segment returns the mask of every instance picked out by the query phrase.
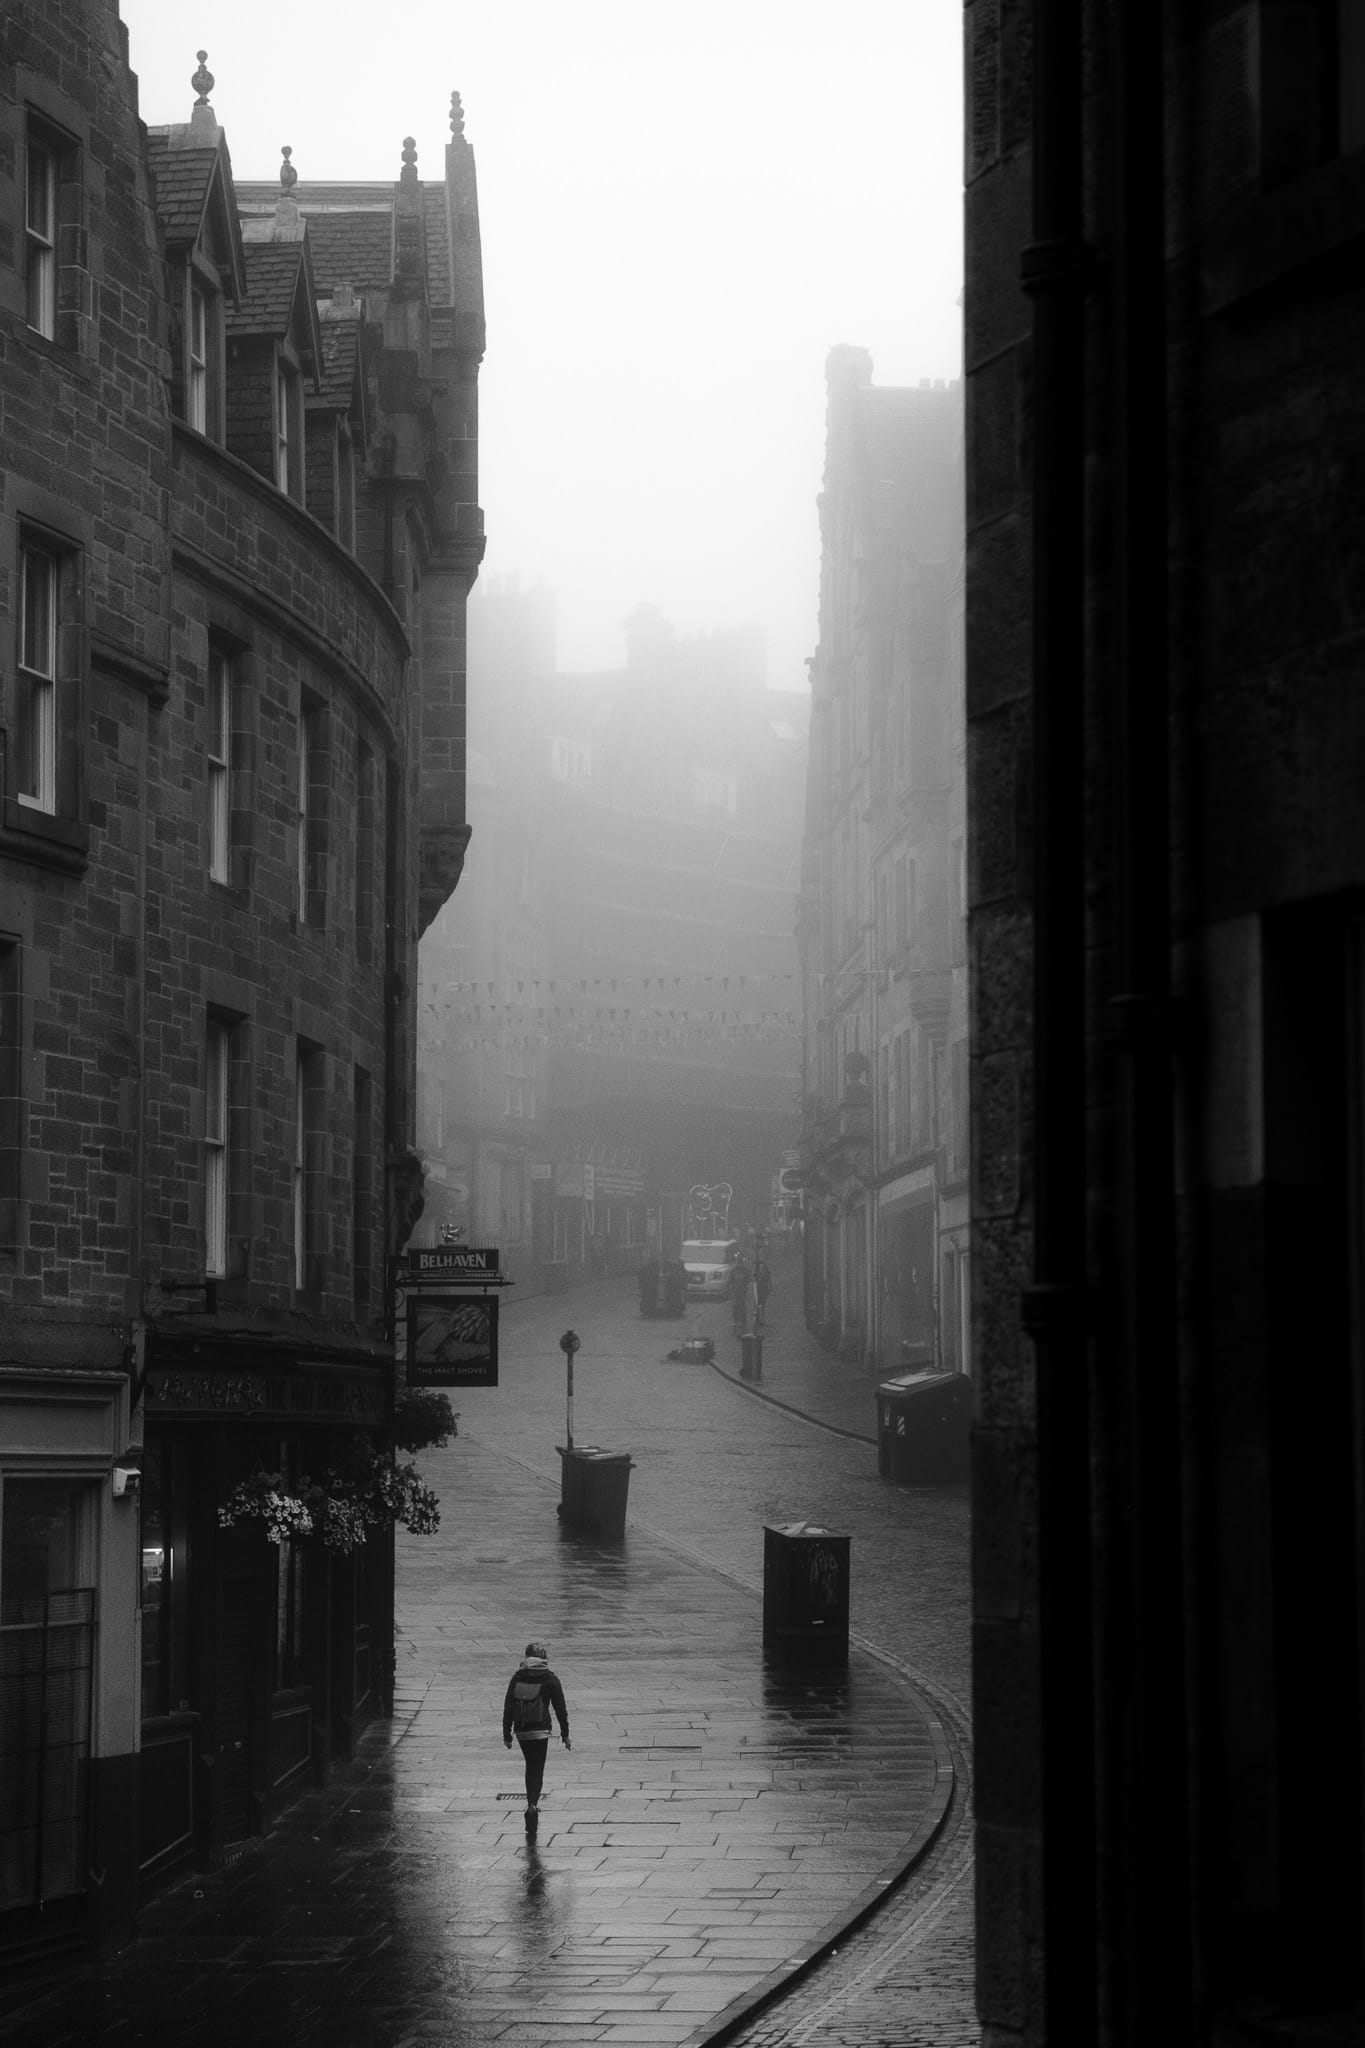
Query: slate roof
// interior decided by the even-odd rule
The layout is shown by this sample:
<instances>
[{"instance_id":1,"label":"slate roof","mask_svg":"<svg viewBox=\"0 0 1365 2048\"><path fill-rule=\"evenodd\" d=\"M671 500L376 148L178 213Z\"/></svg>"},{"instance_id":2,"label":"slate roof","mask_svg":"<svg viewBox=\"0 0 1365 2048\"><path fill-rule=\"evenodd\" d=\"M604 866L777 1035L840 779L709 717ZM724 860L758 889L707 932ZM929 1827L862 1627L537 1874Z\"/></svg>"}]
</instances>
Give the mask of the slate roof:
<instances>
[{"instance_id":1,"label":"slate roof","mask_svg":"<svg viewBox=\"0 0 1365 2048\"><path fill-rule=\"evenodd\" d=\"M283 338L290 326L304 248L302 241L272 241L246 244L247 294L240 308L228 309L226 325L229 333L267 334Z\"/></svg>"},{"instance_id":2,"label":"slate roof","mask_svg":"<svg viewBox=\"0 0 1365 2048\"><path fill-rule=\"evenodd\" d=\"M305 201L299 207L307 221L316 289L321 296L328 296L337 285L349 283L358 291L385 289L392 283L394 270L394 234L392 206L353 212L311 211Z\"/></svg>"},{"instance_id":3,"label":"slate roof","mask_svg":"<svg viewBox=\"0 0 1365 2048\"><path fill-rule=\"evenodd\" d=\"M219 164L219 154L216 148L202 147L171 149L167 131L148 131L148 154L155 182L156 204L169 245L197 239L214 176Z\"/></svg>"},{"instance_id":4,"label":"slate roof","mask_svg":"<svg viewBox=\"0 0 1365 2048\"><path fill-rule=\"evenodd\" d=\"M217 131L217 142L189 141L190 123L174 127L148 130L146 135L147 161L152 177L156 209L170 253L196 243L208 225L207 216L212 205L219 209L218 235L211 238L226 255L232 270L231 292L240 291L243 279L240 234L237 221L231 166L225 138Z\"/></svg>"}]
</instances>

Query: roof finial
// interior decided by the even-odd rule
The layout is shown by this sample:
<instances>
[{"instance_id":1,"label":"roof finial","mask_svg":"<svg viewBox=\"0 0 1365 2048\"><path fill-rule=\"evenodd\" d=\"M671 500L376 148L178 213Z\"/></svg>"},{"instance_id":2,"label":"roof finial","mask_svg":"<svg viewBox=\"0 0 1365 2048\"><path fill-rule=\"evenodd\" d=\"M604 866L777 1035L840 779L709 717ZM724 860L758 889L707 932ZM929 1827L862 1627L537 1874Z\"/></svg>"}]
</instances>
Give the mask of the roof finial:
<instances>
[{"instance_id":1,"label":"roof finial","mask_svg":"<svg viewBox=\"0 0 1365 2048\"><path fill-rule=\"evenodd\" d=\"M297 171L290 161L292 154L292 147L285 144L282 148L282 161L279 174L280 183L284 194L289 195L298 179Z\"/></svg>"},{"instance_id":2,"label":"roof finial","mask_svg":"<svg viewBox=\"0 0 1365 2048\"><path fill-rule=\"evenodd\" d=\"M416 168L417 154L415 139L410 136L403 139L401 183L413 187L417 182L417 172Z\"/></svg>"},{"instance_id":3,"label":"roof finial","mask_svg":"<svg viewBox=\"0 0 1365 2048\"><path fill-rule=\"evenodd\" d=\"M454 90L451 95L450 112L450 125L452 138L456 140L464 140L464 118L460 94Z\"/></svg>"},{"instance_id":4,"label":"roof finial","mask_svg":"<svg viewBox=\"0 0 1365 2048\"><path fill-rule=\"evenodd\" d=\"M206 67L207 52L201 49L197 52L199 67L190 82L198 96L192 108L189 122L183 130L178 131L180 139L176 146L214 147L221 140L221 132L208 97L216 82Z\"/></svg>"}]
</instances>

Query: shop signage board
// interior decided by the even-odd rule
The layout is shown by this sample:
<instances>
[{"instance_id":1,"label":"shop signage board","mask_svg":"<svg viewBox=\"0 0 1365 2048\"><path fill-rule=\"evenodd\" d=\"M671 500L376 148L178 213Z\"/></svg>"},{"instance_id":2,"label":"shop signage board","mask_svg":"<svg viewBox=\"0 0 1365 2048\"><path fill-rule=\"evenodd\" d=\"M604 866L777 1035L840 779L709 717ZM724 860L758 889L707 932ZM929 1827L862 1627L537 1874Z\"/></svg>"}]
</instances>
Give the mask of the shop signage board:
<instances>
[{"instance_id":1,"label":"shop signage board","mask_svg":"<svg viewBox=\"0 0 1365 2048\"><path fill-rule=\"evenodd\" d=\"M460 1245L409 1249L404 1255L404 1279L457 1279L498 1273L500 1255L497 1247L474 1247Z\"/></svg>"},{"instance_id":2,"label":"shop signage board","mask_svg":"<svg viewBox=\"0 0 1365 2048\"><path fill-rule=\"evenodd\" d=\"M407 1384L412 1387L490 1387L498 1385L498 1298L497 1294L413 1293L407 1297Z\"/></svg>"},{"instance_id":3,"label":"shop signage board","mask_svg":"<svg viewBox=\"0 0 1365 2048\"><path fill-rule=\"evenodd\" d=\"M385 1396L381 1373L298 1369L285 1370L192 1367L153 1367L147 1374L146 1403L151 1414L195 1417L235 1415L285 1422L315 1420L364 1426L381 1424L385 1415Z\"/></svg>"},{"instance_id":4,"label":"shop signage board","mask_svg":"<svg viewBox=\"0 0 1365 2048\"><path fill-rule=\"evenodd\" d=\"M640 1169L599 1165L595 1169L595 1195L597 1200L626 1200L642 1198L644 1193L644 1172Z\"/></svg>"}]
</instances>

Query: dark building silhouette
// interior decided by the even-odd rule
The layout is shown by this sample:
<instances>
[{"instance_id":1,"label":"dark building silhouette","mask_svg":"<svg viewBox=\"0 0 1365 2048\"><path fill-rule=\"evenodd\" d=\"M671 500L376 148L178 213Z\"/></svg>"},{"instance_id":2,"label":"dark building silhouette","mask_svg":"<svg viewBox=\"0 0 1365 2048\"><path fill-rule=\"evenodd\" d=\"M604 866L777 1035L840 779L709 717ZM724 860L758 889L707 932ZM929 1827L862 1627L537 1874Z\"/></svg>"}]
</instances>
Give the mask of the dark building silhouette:
<instances>
[{"instance_id":1,"label":"dark building silhouette","mask_svg":"<svg viewBox=\"0 0 1365 2048\"><path fill-rule=\"evenodd\" d=\"M146 130L113 0L58 11L22 2L6 12L0 73L0 762L0 1959L127 1934L138 1899L188 1859L217 1860L329 1767L392 1694L392 1523L349 1550L320 1509L280 1541L224 1512L237 1485L270 1474L290 1499L360 1468L387 1444L395 1384L386 1267L421 1208L414 1143L417 935L455 885L464 848L462 607L480 555L474 386L482 343L475 174L456 105L441 179L422 184L410 142L393 183L328 191L314 238L311 195L287 160L272 189L236 187L202 55L188 121Z\"/></svg>"},{"instance_id":2,"label":"dark building silhouette","mask_svg":"<svg viewBox=\"0 0 1365 2048\"><path fill-rule=\"evenodd\" d=\"M974 1578L980 2008L991 2043L1347 2042L1362 2039L1362 1663L1365 1383L1362 1376L1365 747L1360 246L1365 213L1365 28L1352 5L1195 4L1181 8L969 1L967 15L967 606L977 1407Z\"/></svg>"}]
</instances>

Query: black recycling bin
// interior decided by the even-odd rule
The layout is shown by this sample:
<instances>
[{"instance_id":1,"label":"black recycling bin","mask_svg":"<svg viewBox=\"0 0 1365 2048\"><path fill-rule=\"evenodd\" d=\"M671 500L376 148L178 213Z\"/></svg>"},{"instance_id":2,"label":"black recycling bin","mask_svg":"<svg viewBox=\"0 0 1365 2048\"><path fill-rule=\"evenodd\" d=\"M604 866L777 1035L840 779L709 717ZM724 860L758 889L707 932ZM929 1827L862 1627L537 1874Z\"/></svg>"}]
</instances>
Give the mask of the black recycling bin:
<instances>
[{"instance_id":1,"label":"black recycling bin","mask_svg":"<svg viewBox=\"0 0 1365 2048\"><path fill-rule=\"evenodd\" d=\"M618 1536L624 1533L631 1461L629 1453L606 1451L594 1446L568 1448L560 1445L561 1469L561 1501L558 1512L565 1525L602 1536Z\"/></svg>"},{"instance_id":2,"label":"black recycling bin","mask_svg":"<svg viewBox=\"0 0 1365 2048\"><path fill-rule=\"evenodd\" d=\"M807 1521L784 1525L764 1525L763 1640L765 1653L776 1659L794 1662L846 1664L848 1654L850 1537Z\"/></svg>"},{"instance_id":3,"label":"black recycling bin","mask_svg":"<svg viewBox=\"0 0 1365 2048\"><path fill-rule=\"evenodd\" d=\"M928 1370L904 1373L877 1387L879 1472L883 1478L906 1482L951 1482L967 1478L969 1469L969 1441L972 1403L971 1382L967 1375Z\"/></svg>"},{"instance_id":4,"label":"black recycling bin","mask_svg":"<svg viewBox=\"0 0 1365 2048\"><path fill-rule=\"evenodd\" d=\"M741 1376L747 1379L761 1379L763 1358L763 1334L756 1331L747 1331L741 1334Z\"/></svg>"}]
</instances>

